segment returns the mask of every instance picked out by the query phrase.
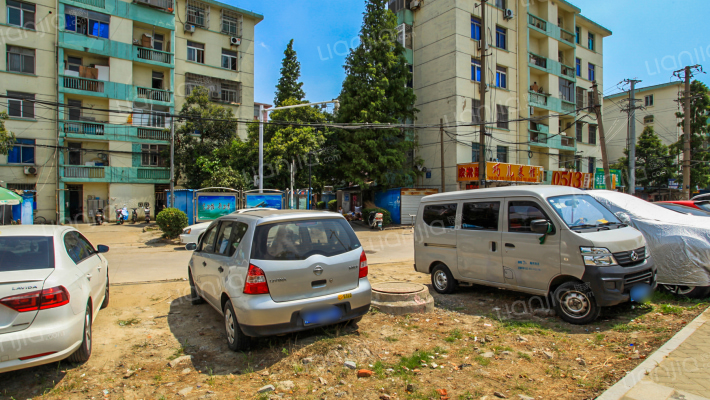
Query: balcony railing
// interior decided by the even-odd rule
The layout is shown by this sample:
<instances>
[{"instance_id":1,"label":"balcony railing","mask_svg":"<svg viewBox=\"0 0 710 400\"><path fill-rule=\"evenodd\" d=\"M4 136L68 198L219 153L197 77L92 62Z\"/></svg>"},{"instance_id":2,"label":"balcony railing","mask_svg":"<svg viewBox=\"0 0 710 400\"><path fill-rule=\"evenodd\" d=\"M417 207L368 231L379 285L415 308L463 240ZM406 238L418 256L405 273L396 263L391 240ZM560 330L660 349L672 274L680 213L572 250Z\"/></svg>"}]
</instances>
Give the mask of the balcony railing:
<instances>
[{"instance_id":1,"label":"balcony railing","mask_svg":"<svg viewBox=\"0 0 710 400\"><path fill-rule=\"evenodd\" d=\"M543 133L534 131L530 131L530 142L533 143L547 144L548 140L548 135Z\"/></svg>"},{"instance_id":2,"label":"balcony railing","mask_svg":"<svg viewBox=\"0 0 710 400\"><path fill-rule=\"evenodd\" d=\"M104 167L80 166L64 166L64 178L104 178L105 174Z\"/></svg>"},{"instance_id":3,"label":"balcony railing","mask_svg":"<svg viewBox=\"0 0 710 400\"><path fill-rule=\"evenodd\" d=\"M571 44L574 44L576 35L575 34L564 29L560 28L560 38L565 41Z\"/></svg>"},{"instance_id":4,"label":"balcony railing","mask_svg":"<svg viewBox=\"0 0 710 400\"><path fill-rule=\"evenodd\" d=\"M66 121L64 124L64 133L76 134L93 135L104 135L104 126L105 125L101 124L81 122Z\"/></svg>"},{"instance_id":5,"label":"balcony railing","mask_svg":"<svg viewBox=\"0 0 710 400\"><path fill-rule=\"evenodd\" d=\"M104 93L104 83L105 82L86 78L76 77L62 76L63 87L65 88L86 91Z\"/></svg>"},{"instance_id":6,"label":"balcony railing","mask_svg":"<svg viewBox=\"0 0 710 400\"><path fill-rule=\"evenodd\" d=\"M543 31L547 31L547 21L544 20L531 14L528 14L529 20L528 18L529 25L530 25L539 29Z\"/></svg>"},{"instance_id":7,"label":"balcony railing","mask_svg":"<svg viewBox=\"0 0 710 400\"><path fill-rule=\"evenodd\" d=\"M167 169L155 169L139 168L137 171L137 179L170 179L170 171Z\"/></svg>"},{"instance_id":8,"label":"balcony railing","mask_svg":"<svg viewBox=\"0 0 710 400\"><path fill-rule=\"evenodd\" d=\"M535 131L541 133L548 134L549 132L549 126L544 124L531 121L530 120L529 127L530 131Z\"/></svg>"},{"instance_id":9,"label":"balcony railing","mask_svg":"<svg viewBox=\"0 0 710 400\"><path fill-rule=\"evenodd\" d=\"M576 141L574 137L564 136L560 136L561 142L561 146L566 147L575 147L575 143Z\"/></svg>"},{"instance_id":10,"label":"balcony railing","mask_svg":"<svg viewBox=\"0 0 710 400\"><path fill-rule=\"evenodd\" d=\"M140 59L158 62L168 64L172 64L172 54L167 52L162 51L148 48L144 47L136 47L137 51L137 57Z\"/></svg>"},{"instance_id":11,"label":"balcony railing","mask_svg":"<svg viewBox=\"0 0 710 400\"><path fill-rule=\"evenodd\" d=\"M562 64L561 65L561 74L574 79L575 77L576 70L572 67Z\"/></svg>"},{"instance_id":12,"label":"balcony railing","mask_svg":"<svg viewBox=\"0 0 710 400\"><path fill-rule=\"evenodd\" d=\"M153 7L171 11L173 8L173 1L171 0L133 0L137 3L147 5Z\"/></svg>"},{"instance_id":13,"label":"balcony railing","mask_svg":"<svg viewBox=\"0 0 710 400\"><path fill-rule=\"evenodd\" d=\"M575 103L567 101L563 99L561 99L561 110L565 112L573 112L576 110L576 106Z\"/></svg>"},{"instance_id":14,"label":"balcony railing","mask_svg":"<svg viewBox=\"0 0 710 400\"><path fill-rule=\"evenodd\" d=\"M547 69L547 58L530 52L529 55L531 64L535 65L544 69Z\"/></svg>"},{"instance_id":15,"label":"balcony railing","mask_svg":"<svg viewBox=\"0 0 710 400\"><path fill-rule=\"evenodd\" d=\"M547 94L530 91L529 94L529 101L530 105L535 106L545 106L545 108L548 104L548 96Z\"/></svg>"},{"instance_id":16,"label":"balcony railing","mask_svg":"<svg viewBox=\"0 0 710 400\"><path fill-rule=\"evenodd\" d=\"M164 102L171 102L171 97L172 93L171 92L159 89L146 88L142 87L136 87L137 91L137 97L139 98L159 101Z\"/></svg>"},{"instance_id":17,"label":"balcony railing","mask_svg":"<svg viewBox=\"0 0 710 400\"><path fill-rule=\"evenodd\" d=\"M138 131L137 135L139 139L155 140L170 141L170 132L163 130L150 129L142 128L138 128Z\"/></svg>"},{"instance_id":18,"label":"balcony railing","mask_svg":"<svg viewBox=\"0 0 710 400\"><path fill-rule=\"evenodd\" d=\"M84 4L100 8L105 8L105 0L73 0L75 1Z\"/></svg>"}]
</instances>

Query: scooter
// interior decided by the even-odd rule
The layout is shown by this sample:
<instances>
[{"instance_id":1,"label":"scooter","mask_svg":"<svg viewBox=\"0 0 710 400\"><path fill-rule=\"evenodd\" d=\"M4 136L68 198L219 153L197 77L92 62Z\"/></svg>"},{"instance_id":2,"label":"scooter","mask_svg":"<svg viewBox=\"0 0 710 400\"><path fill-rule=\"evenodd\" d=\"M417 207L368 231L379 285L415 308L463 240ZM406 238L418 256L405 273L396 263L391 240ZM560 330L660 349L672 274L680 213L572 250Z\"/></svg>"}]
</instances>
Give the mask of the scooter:
<instances>
[{"instance_id":1,"label":"scooter","mask_svg":"<svg viewBox=\"0 0 710 400\"><path fill-rule=\"evenodd\" d=\"M147 223L151 222L150 221L150 212L149 203L145 203L144 207L145 221Z\"/></svg>"},{"instance_id":2,"label":"scooter","mask_svg":"<svg viewBox=\"0 0 710 400\"><path fill-rule=\"evenodd\" d=\"M116 223L121 225L128 220L128 211L127 207L122 208L124 209L117 209L116 212Z\"/></svg>"},{"instance_id":3,"label":"scooter","mask_svg":"<svg viewBox=\"0 0 710 400\"><path fill-rule=\"evenodd\" d=\"M384 230L383 229L383 214L381 213L370 213L370 214L368 218L368 222L371 229L379 228L380 231Z\"/></svg>"},{"instance_id":4,"label":"scooter","mask_svg":"<svg viewBox=\"0 0 710 400\"><path fill-rule=\"evenodd\" d=\"M137 208L132 208L132 222L134 225L137 221L138 216L137 212Z\"/></svg>"},{"instance_id":5,"label":"scooter","mask_svg":"<svg viewBox=\"0 0 710 400\"><path fill-rule=\"evenodd\" d=\"M98 208L95 215L95 221L96 225L102 225L104 221L104 213L102 208Z\"/></svg>"}]
</instances>

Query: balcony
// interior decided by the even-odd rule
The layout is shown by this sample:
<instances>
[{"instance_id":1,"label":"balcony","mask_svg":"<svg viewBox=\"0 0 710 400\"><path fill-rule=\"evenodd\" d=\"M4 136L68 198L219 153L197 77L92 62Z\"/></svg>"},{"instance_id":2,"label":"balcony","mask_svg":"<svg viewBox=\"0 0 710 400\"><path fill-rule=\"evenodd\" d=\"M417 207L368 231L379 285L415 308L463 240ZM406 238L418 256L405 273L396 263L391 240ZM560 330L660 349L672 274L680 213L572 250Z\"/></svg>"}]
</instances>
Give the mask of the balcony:
<instances>
[{"instance_id":1,"label":"balcony","mask_svg":"<svg viewBox=\"0 0 710 400\"><path fill-rule=\"evenodd\" d=\"M137 178L140 179L161 180L170 179L170 171L167 169L157 169L139 168L137 171Z\"/></svg>"},{"instance_id":2,"label":"balcony","mask_svg":"<svg viewBox=\"0 0 710 400\"><path fill-rule=\"evenodd\" d=\"M529 91L529 104L532 106L545 107L545 109L548 105L548 99L549 95L544 93L540 93L532 91Z\"/></svg>"},{"instance_id":3,"label":"balcony","mask_svg":"<svg viewBox=\"0 0 710 400\"><path fill-rule=\"evenodd\" d=\"M137 137L140 139L153 140L170 141L170 137L171 135L169 131L158 129L138 128L137 133Z\"/></svg>"},{"instance_id":4,"label":"balcony","mask_svg":"<svg viewBox=\"0 0 710 400\"><path fill-rule=\"evenodd\" d=\"M141 99L145 99L158 101L168 103L172 103L172 92L160 89L156 89L141 87L136 87L136 97Z\"/></svg>"},{"instance_id":5,"label":"balcony","mask_svg":"<svg viewBox=\"0 0 710 400\"><path fill-rule=\"evenodd\" d=\"M532 131L530 131L530 142L534 144L547 144L548 142L548 135L543 133Z\"/></svg>"},{"instance_id":6,"label":"balcony","mask_svg":"<svg viewBox=\"0 0 710 400\"><path fill-rule=\"evenodd\" d=\"M146 5L151 7L156 8L170 12L174 11L173 10L173 0L134 0L135 3L140 4Z\"/></svg>"},{"instance_id":7,"label":"balcony","mask_svg":"<svg viewBox=\"0 0 710 400\"><path fill-rule=\"evenodd\" d=\"M530 52L529 55L530 58L529 63L543 69L547 69L548 64L547 59L548 58Z\"/></svg>"},{"instance_id":8,"label":"balcony","mask_svg":"<svg viewBox=\"0 0 710 400\"><path fill-rule=\"evenodd\" d=\"M547 31L547 21L544 20L538 17L531 14L528 14L528 21L529 25L545 32Z\"/></svg>"},{"instance_id":9,"label":"balcony","mask_svg":"<svg viewBox=\"0 0 710 400\"><path fill-rule=\"evenodd\" d=\"M64 133L72 134L87 135L94 135L103 136L105 133L104 128L104 124L90 123L86 122L68 121L64 121Z\"/></svg>"},{"instance_id":10,"label":"balcony","mask_svg":"<svg viewBox=\"0 0 710 400\"><path fill-rule=\"evenodd\" d=\"M63 171L61 179L65 182L86 182L129 183L148 183L165 184L169 183L170 177L170 172L169 168L148 167L123 167L93 166L66 165L62 167Z\"/></svg>"},{"instance_id":11,"label":"balcony","mask_svg":"<svg viewBox=\"0 0 710 400\"><path fill-rule=\"evenodd\" d=\"M560 39L564 41L573 46L574 46L575 40L576 35L573 33L564 29L560 28Z\"/></svg>"},{"instance_id":12,"label":"balcony","mask_svg":"<svg viewBox=\"0 0 710 400\"><path fill-rule=\"evenodd\" d=\"M560 145L561 147L572 148L576 148L576 140L574 137L564 136L560 136Z\"/></svg>"},{"instance_id":13,"label":"balcony","mask_svg":"<svg viewBox=\"0 0 710 400\"><path fill-rule=\"evenodd\" d=\"M62 80L62 84L63 88L85 91L100 93L104 93L104 82L102 81L92 79L77 77L72 77L60 75Z\"/></svg>"},{"instance_id":14,"label":"balcony","mask_svg":"<svg viewBox=\"0 0 710 400\"><path fill-rule=\"evenodd\" d=\"M144 47L136 47L137 51L136 57L139 59L167 64L172 64L172 59L173 55L170 53L162 51Z\"/></svg>"},{"instance_id":15,"label":"balcony","mask_svg":"<svg viewBox=\"0 0 710 400\"><path fill-rule=\"evenodd\" d=\"M561 74L572 79L575 79L576 70L572 67L562 64L561 65Z\"/></svg>"},{"instance_id":16,"label":"balcony","mask_svg":"<svg viewBox=\"0 0 710 400\"><path fill-rule=\"evenodd\" d=\"M91 166L64 166L64 177L67 178L92 179L101 179L105 177L105 171L103 166L99 167Z\"/></svg>"},{"instance_id":17,"label":"balcony","mask_svg":"<svg viewBox=\"0 0 710 400\"><path fill-rule=\"evenodd\" d=\"M105 0L73 0L73 1L87 5L99 8L105 8Z\"/></svg>"},{"instance_id":18,"label":"balcony","mask_svg":"<svg viewBox=\"0 0 710 400\"><path fill-rule=\"evenodd\" d=\"M576 110L576 106L574 102L571 102L564 99L561 99L561 110L564 112L573 112Z\"/></svg>"}]
</instances>

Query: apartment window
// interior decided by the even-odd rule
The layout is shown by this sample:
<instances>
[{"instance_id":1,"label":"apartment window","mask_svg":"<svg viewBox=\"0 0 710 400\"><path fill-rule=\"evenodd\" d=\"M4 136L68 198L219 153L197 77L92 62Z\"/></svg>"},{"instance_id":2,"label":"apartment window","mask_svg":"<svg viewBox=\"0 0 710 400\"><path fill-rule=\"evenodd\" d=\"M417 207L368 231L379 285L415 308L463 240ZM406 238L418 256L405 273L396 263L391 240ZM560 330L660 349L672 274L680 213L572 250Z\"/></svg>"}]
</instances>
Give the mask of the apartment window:
<instances>
[{"instance_id":1,"label":"apartment window","mask_svg":"<svg viewBox=\"0 0 710 400\"><path fill-rule=\"evenodd\" d=\"M65 30L75 32L79 34L109 39L109 29L110 15L99 13L71 6L65 6Z\"/></svg>"},{"instance_id":2,"label":"apartment window","mask_svg":"<svg viewBox=\"0 0 710 400\"><path fill-rule=\"evenodd\" d=\"M82 100L75 100L69 99L68 102L69 110L68 108L69 114L69 120L74 120L72 121L81 120L82 109L81 108L82 104Z\"/></svg>"},{"instance_id":3,"label":"apartment window","mask_svg":"<svg viewBox=\"0 0 710 400\"><path fill-rule=\"evenodd\" d=\"M654 104L654 97L652 93L651 95L645 96L644 101L645 99L645 105L646 107L655 105Z\"/></svg>"},{"instance_id":4,"label":"apartment window","mask_svg":"<svg viewBox=\"0 0 710 400\"><path fill-rule=\"evenodd\" d=\"M497 146L497 151L496 153L498 162L503 163L508 163L508 147L502 146Z\"/></svg>"},{"instance_id":5,"label":"apartment window","mask_svg":"<svg viewBox=\"0 0 710 400\"><path fill-rule=\"evenodd\" d=\"M223 49L222 52L222 68L229 69L235 71L237 70L237 52Z\"/></svg>"},{"instance_id":6,"label":"apartment window","mask_svg":"<svg viewBox=\"0 0 710 400\"><path fill-rule=\"evenodd\" d=\"M481 64L480 60L472 58L471 61L471 74L472 72L471 80L478 82L482 81L481 80Z\"/></svg>"},{"instance_id":7,"label":"apartment window","mask_svg":"<svg viewBox=\"0 0 710 400\"><path fill-rule=\"evenodd\" d=\"M587 172L592 174L596 173L596 158L594 157L589 157L588 160L588 170Z\"/></svg>"},{"instance_id":8,"label":"apartment window","mask_svg":"<svg viewBox=\"0 0 710 400\"><path fill-rule=\"evenodd\" d=\"M221 101L229 103L240 103L239 87L239 83L223 81L221 83Z\"/></svg>"},{"instance_id":9,"label":"apartment window","mask_svg":"<svg viewBox=\"0 0 710 400\"><path fill-rule=\"evenodd\" d=\"M35 28L35 5L33 4L10 0L6 0L7 10L7 22L9 25L18 26L34 30Z\"/></svg>"},{"instance_id":10,"label":"apartment window","mask_svg":"<svg viewBox=\"0 0 710 400\"><path fill-rule=\"evenodd\" d=\"M478 143L472 143L472 162L478 162L480 161L479 157L480 151L480 144Z\"/></svg>"},{"instance_id":11,"label":"apartment window","mask_svg":"<svg viewBox=\"0 0 710 400\"><path fill-rule=\"evenodd\" d=\"M588 33L588 48L593 51L595 50L594 35L593 33L589 32Z\"/></svg>"},{"instance_id":12,"label":"apartment window","mask_svg":"<svg viewBox=\"0 0 710 400\"><path fill-rule=\"evenodd\" d=\"M575 26L575 42L576 44L580 44L581 39L581 27L577 26L576 28Z\"/></svg>"},{"instance_id":13,"label":"apartment window","mask_svg":"<svg viewBox=\"0 0 710 400\"><path fill-rule=\"evenodd\" d=\"M7 93L8 115L12 117L34 119L35 116L34 111L34 103L35 95L33 94L18 92L14 92L8 91Z\"/></svg>"},{"instance_id":14,"label":"apartment window","mask_svg":"<svg viewBox=\"0 0 710 400\"><path fill-rule=\"evenodd\" d=\"M154 34L153 43L153 47L155 50L164 51L164 35L160 34Z\"/></svg>"},{"instance_id":15,"label":"apartment window","mask_svg":"<svg viewBox=\"0 0 710 400\"><path fill-rule=\"evenodd\" d=\"M9 152L7 156L8 164L35 164L35 139L16 139L12 149Z\"/></svg>"},{"instance_id":16,"label":"apartment window","mask_svg":"<svg viewBox=\"0 0 710 400\"><path fill-rule=\"evenodd\" d=\"M496 71L496 86L502 88L507 88L507 68L499 66L497 66Z\"/></svg>"},{"instance_id":17,"label":"apartment window","mask_svg":"<svg viewBox=\"0 0 710 400\"><path fill-rule=\"evenodd\" d=\"M596 144L597 140L597 126L595 125L591 125L590 123L588 130L589 139L588 142L590 144Z\"/></svg>"},{"instance_id":18,"label":"apartment window","mask_svg":"<svg viewBox=\"0 0 710 400\"><path fill-rule=\"evenodd\" d=\"M206 28L209 26L209 5L198 1L189 0L186 9L186 16L187 24L191 24Z\"/></svg>"},{"instance_id":19,"label":"apartment window","mask_svg":"<svg viewBox=\"0 0 710 400\"><path fill-rule=\"evenodd\" d=\"M242 16L236 13L231 12L223 9L222 12L222 26L221 31L226 34L238 37L241 37L241 26Z\"/></svg>"},{"instance_id":20,"label":"apartment window","mask_svg":"<svg viewBox=\"0 0 710 400\"><path fill-rule=\"evenodd\" d=\"M578 172L581 172L582 168L582 158L577 156L575 156L574 161L574 170Z\"/></svg>"},{"instance_id":21,"label":"apartment window","mask_svg":"<svg viewBox=\"0 0 710 400\"><path fill-rule=\"evenodd\" d=\"M594 101L594 94L591 90L587 92L588 108L591 108L596 106L595 102Z\"/></svg>"},{"instance_id":22,"label":"apartment window","mask_svg":"<svg viewBox=\"0 0 710 400\"><path fill-rule=\"evenodd\" d=\"M578 142L582 142L583 140L583 123L576 123L576 139Z\"/></svg>"},{"instance_id":23,"label":"apartment window","mask_svg":"<svg viewBox=\"0 0 710 400\"><path fill-rule=\"evenodd\" d=\"M495 6L499 8L504 9L506 8L506 1L504 0L495 0Z\"/></svg>"},{"instance_id":24,"label":"apartment window","mask_svg":"<svg viewBox=\"0 0 710 400\"><path fill-rule=\"evenodd\" d=\"M595 65L591 63L589 63L588 66L588 80L593 82L595 79L596 74L595 73Z\"/></svg>"},{"instance_id":25,"label":"apartment window","mask_svg":"<svg viewBox=\"0 0 710 400\"><path fill-rule=\"evenodd\" d=\"M498 128L507 129L509 128L508 117L508 106L498 105L497 106L497 126Z\"/></svg>"},{"instance_id":26,"label":"apartment window","mask_svg":"<svg viewBox=\"0 0 710 400\"><path fill-rule=\"evenodd\" d=\"M167 150L167 146L162 145L142 144L141 165L144 166L158 166L163 167L168 166L169 158L162 156Z\"/></svg>"},{"instance_id":27,"label":"apartment window","mask_svg":"<svg viewBox=\"0 0 710 400\"><path fill-rule=\"evenodd\" d=\"M191 61L204 64L204 44L188 41L187 44L187 57L188 61Z\"/></svg>"},{"instance_id":28,"label":"apartment window","mask_svg":"<svg viewBox=\"0 0 710 400\"><path fill-rule=\"evenodd\" d=\"M480 19L472 16L471 19L471 38L475 40L481 40L482 25Z\"/></svg>"},{"instance_id":29,"label":"apartment window","mask_svg":"<svg viewBox=\"0 0 710 400\"><path fill-rule=\"evenodd\" d=\"M152 88L154 89L158 89L162 90L164 88L163 83L164 85L164 74L165 73L161 72L152 71Z\"/></svg>"},{"instance_id":30,"label":"apartment window","mask_svg":"<svg viewBox=\"0 0 710 400\"><path fill-rule=\"evenodd\" d=\"M506 41L507 39L507 33L505 28L500 27L496 27L496 47L500 48L501 49L507 49Z\"/></svg>"},{"instance_id":31,"label":"apartment window","mask_svg":"<svg viewBox=\"0 0 710 400\"><path fill-rule=\"evenodd\" d=\"M34 74L35 72L35 50L31 49L7 45L7 70L10 71Z\"/></svg>"},{"instance_id":32,"label":"apartment window","mask_svg":"<svg viewBox=\"0 0 710 400\"><path fill-rule=\"evenodd\" d=\"M472 99L472 122L475 123L481 123L481 101L477 99Z\"/></svg>"},{"instance_id":33,"label":"apartment window","mask_svg":"<svg viewBox=\"0 0 710 400\"><path fill-rule=\"evenodd\" d=\"M584 103L584 99L585 91L583 88L577 87L576 90L576 103L577 109L585 108Z\"/></svg>"},{"instance_id":34,"label":"apartment window","mask_svg":"<svg viewBox=\"0 0 710 400\"><path fill-rule=\"evenodd\" d=\"M68 56L67 58L66 65L66 69L72 71L79 72L82 65L82 59L80 58Z\"/></svg>"},{"instance_id":35,"label":"apartment window","mask_svg":"<svg viewBox=\"0 0 710 400\"><path fill-rule=\"evenodd\" d=\"M566 79L559 78L559 84L560 98L566 101L570 102L574 102L574 83Z\"/></svg>"},{"instance_id":36,"label":"apartment window","mask_svg":"<svg viewBox=\"0 0 710 400\"><path fill-rule=\"evenodd\" d=\"M576 76L577 76L581 77L582 67L582 62L580 58L576 58Z\"/></svg>"}]
</instances>

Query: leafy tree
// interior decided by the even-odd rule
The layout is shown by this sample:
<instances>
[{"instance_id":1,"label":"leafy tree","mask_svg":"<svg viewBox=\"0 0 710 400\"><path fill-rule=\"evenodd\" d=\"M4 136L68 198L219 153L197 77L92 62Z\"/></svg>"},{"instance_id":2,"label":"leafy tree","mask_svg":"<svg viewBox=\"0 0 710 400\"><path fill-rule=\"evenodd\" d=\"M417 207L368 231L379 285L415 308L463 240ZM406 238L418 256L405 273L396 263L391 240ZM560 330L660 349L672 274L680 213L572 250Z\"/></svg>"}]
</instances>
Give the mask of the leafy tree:
<instances>
[{"instance_id":1,"label":"leafy tree","mask_svg":"<svg viewBox=\"0 0 710 400\"><path fill-rule=\"evenodd\" d=\"M282 63L281 76L276 87L276 95L273 103L277 106L284 105L284 102L289 99L294 99L300 102L304 99L305 93L302 88L303 83L299 82L300 74L300 62L298 61L296 52L293 48L294 39L291 39L284 53L284 57Z\"/></svg>"},{"instance_id":2,"label":"leafy tree","mask_svg":"<svg viewBox=\"0 0 710 400\"><path fill-rule=\"evenodd\" d=\"M197 86L187 98L180 111L178 120L182 123L175 131L175 159L176 167L175 171L176 179L184 178L186 188L199 188L214 179L215 165L208 162L214 159L215 151L230 146L237 137L237 123L232 110L210 101L208 89ZM201 163L196 161L202 159Z\"/></svg>"},{"instance_id":3,"label":"leafy tree","mask_svg":"<svg viewBox=\"0 0 710 400\"><path fill-rule=\"evenodd\" d=\"M691 171L690 184L691 188L706 188L710 183L710 150L707 146L709 140L708 135L710 131L708 123L708 116L710 112L710 92L707 86L703 83L696 80L691 83L690 117L691 131L692 132L690 142L691 146ZM673 149L683 154L685 138L685 134L680 137L678 142L672 145ZM675 115L682 120L677 124L685 131L685 125L683 120L685 116L684 112L679 112ZM679 167L680 173L682 178L682 162Z\"/></svg>"},{"instance_id":4,"label":"leafy tree","mask_svg":"<svg viewBox=\"0 0 710 400\"><path fill-rule=\"evenodd\" d=\"M646 188L656 188L667 187L668 179L677 179L677 166L675 160L676 153L670 150L668 146L664 145L652 126L647 126L640 135L637 140L636 153L636 185ZM623 178L628 182L628 156L629 152L626 148L624 151L625 157L620 158L618 162L611 167L615 169L621 169Z\"/></svg>"},{"instance_id":5,"label":"leafy tree","mask_svg":"<svg viewBox=\"0 0 710 400\"><path fill-rule=\"evenodd\" d=\"M161 230L167 238L174 238L178 237L184 228L188 226L188 219L186 214L180 210L175 208L166 208L159 212L156 217L156 222Z\"/></svg>"},{"instance_id":6,"label":"leafy tree","mask_svg":"<svg viewBox=\"0 0 710 400\"><path fill-rule=\"evenodd\" d=\"M14 144L16 139L14 134L6 130L4 124L4 120L8 119L8 116L6 112L0 112L0 155L7 155L12 148Z\"/></svg>"},{"instance_id":7,"label":"leafy tree","mask_svg":"<svg viewBox=\"0 0 710 400\"><path fill-rule=\"evenodd\" d=\"M346 75L340 96L340 109L335 120L340 123L354 123L393 124L413 121L417 110L413 107L416 98L412 89L406 86L411 76L404 53L404 48L396 39L397 18L389 9L385 0L367 0L360 36L360 45L349 53L345 65ZM406 138L401 129L363 129L339 130L336 138L342 158L339 170L340 178L348 182L363 185L372 181L383 187L405 184L415 174L414 169L405 167L407 156L416 143Z\"/></svg>"}]
</instances>

